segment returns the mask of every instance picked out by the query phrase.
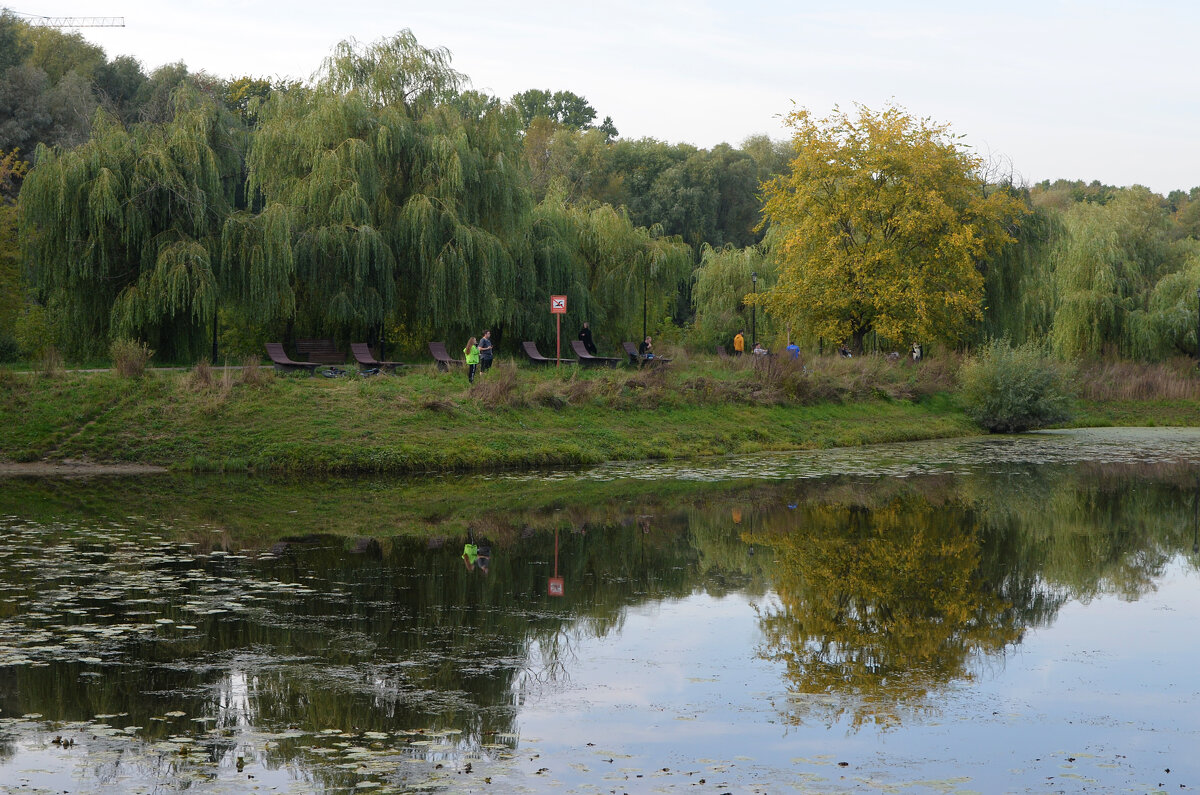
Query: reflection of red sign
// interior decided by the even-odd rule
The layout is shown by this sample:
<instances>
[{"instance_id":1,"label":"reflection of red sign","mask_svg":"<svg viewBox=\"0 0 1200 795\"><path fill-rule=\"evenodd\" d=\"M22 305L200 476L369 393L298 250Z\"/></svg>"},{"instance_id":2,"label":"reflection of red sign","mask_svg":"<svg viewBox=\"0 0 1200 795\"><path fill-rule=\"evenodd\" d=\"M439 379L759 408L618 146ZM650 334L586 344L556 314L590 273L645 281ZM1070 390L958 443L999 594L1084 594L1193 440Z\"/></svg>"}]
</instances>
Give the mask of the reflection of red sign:
<instances>
[{"instance_id":1,"label":"reflection of red sign","mask_svg":"<svg viewBox=\"0 0 1200 795\"><path fill-rule=\"evenodd\" d=\"M551 314L566 314L567 296L560 295L551 296Z\"/></svg>"},{"instance_id":2,"label":"reflection of red sign","mask_svg":"<svg viewBox=\"0 0 1200 795\"><path fill-rule=\"evenodd\" d=\"M549 596L556 597L564 597L564 579L560 577L550 577L548 583L548 588L547 592Z\"/></svg>"}]
</instances>

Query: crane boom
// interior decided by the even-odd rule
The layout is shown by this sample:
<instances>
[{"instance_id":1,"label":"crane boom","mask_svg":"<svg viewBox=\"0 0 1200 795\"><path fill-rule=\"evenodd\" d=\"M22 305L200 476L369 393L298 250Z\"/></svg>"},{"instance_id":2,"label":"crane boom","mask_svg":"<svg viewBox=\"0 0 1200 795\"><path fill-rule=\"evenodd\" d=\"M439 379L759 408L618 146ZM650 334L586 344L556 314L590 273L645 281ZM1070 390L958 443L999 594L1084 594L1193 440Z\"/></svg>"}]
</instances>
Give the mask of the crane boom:
<instances>
[{"instance_id":1,"label":"crane boom","mask_svg":"<svg viewBox=\"0 0 1200 795\"><path fill-rule=\"evenodd\" d=\"M125 27L124 17L103 17L99 16L85 17L74 17L62 16L56 17L44 16L14 12L30 25L36 27L71 28L96 27Z\"/></svg>"}]
</instances>

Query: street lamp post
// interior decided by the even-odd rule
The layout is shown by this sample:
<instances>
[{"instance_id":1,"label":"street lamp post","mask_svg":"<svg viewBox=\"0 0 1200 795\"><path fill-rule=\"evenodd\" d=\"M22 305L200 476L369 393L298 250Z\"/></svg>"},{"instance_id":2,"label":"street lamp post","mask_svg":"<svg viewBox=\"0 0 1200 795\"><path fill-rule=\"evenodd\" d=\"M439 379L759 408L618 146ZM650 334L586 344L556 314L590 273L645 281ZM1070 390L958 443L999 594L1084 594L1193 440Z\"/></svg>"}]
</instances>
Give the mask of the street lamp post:
<instances>
[{"instance_id":1,"label":"street lamp post","mask_svg":"<svg viewBox=\"0 0 1200 795\"><path fill-rule=\"evenodd\" d=\"M757 273L753 271L751 275L752 281L752 291L755 296L755 301L752 305L752 348L756 346L756 295Z\"/></svg>"},{"instance_id":2,"label":"street lamp post","mask_svg":"<svg viewBox=\"0 0 1200 795\"><path fill-rule=\"evenodd\" d=\"M647 283L645 270L643 270L643 323L642 340L645 340L647 333Z\"/></svg>"},{"instance_id":3,"label":"street lamp post","mask_svg":"<svg viewBox=\"0 0 1200 795\"><path fill-rule=\"evenodd\" d=\"M1200 366L1200 287L1197 290L1197 307L1198 311L1197 322L1197 356L1198 366Z\"/></svg>"}]
</instances>

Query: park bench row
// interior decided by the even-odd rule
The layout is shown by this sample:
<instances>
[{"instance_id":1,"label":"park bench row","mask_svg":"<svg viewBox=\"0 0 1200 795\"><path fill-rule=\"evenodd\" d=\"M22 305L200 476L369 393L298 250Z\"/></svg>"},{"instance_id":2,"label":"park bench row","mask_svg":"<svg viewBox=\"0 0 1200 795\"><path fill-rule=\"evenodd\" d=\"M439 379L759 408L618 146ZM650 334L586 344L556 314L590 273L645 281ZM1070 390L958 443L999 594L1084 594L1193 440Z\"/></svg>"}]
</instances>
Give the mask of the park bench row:
<instances>
[{"instance_id":1,"label":"park bench row","mask_svg":"<svg viewBox=\"0 0 1200 795\"><path fill-rule=\"evenodd\" d=\"M266 343L265 347L275 369L284 372L306 370L312 374L318 367L345 364L347 357L338 350L332 339L303 339L296 342L296 349L306 360L293 360L287 354L282 343ZM571 346L576 358L572 359L549 358L542 355L533 341L522 342L522 349L529 363L541 366L557 364L577 364L587 367L614 367L624 364L640 365L644 363L658 365L668 363L667 359L641 356L633 342L621 343L627 358L590 355L580 340L571 340ZM376 360L366 343L350 343L351 353L360 368L367 371L394 372L396 368L406 366L403 362ZM464 360L455 358L450 355L444 342L429 342L430 353L439 368L445 370L451 367L464 364Z\"/></svg>"}]
</instances>

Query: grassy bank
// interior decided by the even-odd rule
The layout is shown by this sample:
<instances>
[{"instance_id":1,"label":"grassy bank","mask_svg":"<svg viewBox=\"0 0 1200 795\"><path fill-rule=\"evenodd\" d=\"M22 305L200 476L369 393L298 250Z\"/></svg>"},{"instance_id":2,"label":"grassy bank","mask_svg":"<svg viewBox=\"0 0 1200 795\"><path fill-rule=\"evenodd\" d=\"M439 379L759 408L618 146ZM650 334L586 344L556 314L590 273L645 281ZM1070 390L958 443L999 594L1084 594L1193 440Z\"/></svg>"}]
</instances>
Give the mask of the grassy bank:
<instances>
[{"instance_id":1,"label":"grassy bank","mask_svg":"<svg viewBox=\"0 0 1200 795\"><path fill-rule=\"evenodd\" d=\"M916 367L869 357L858 360L818 360L805 369L782 361L759 367L752 362L679 361L659 370L545 371L499 365L469 388L463 374L418 367L396 377L340 378L277 377L268 370L159 372L130 380L111 373L0 373L0 458L10 461L84 460L155 464L183 470L339 473L372 472L404 473L591 464L609 460L676 459L708 455L819 448L977 434L953 398L953 363L929 362ZM1085 400L1078 425L1200 424L1200 404L1188 397Z\"/></svg>"}]
</instances>

